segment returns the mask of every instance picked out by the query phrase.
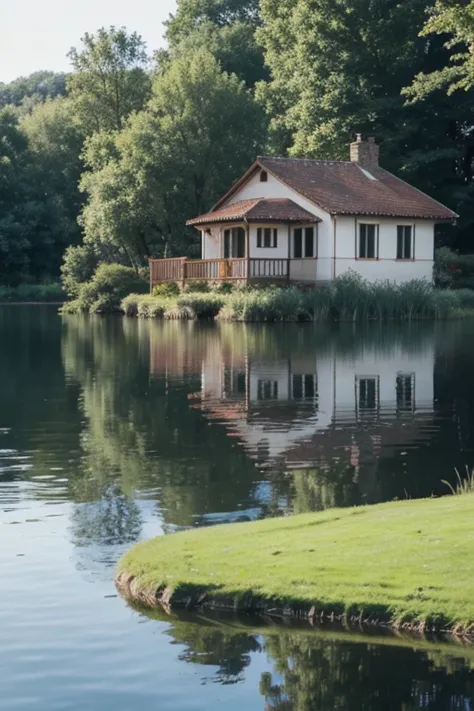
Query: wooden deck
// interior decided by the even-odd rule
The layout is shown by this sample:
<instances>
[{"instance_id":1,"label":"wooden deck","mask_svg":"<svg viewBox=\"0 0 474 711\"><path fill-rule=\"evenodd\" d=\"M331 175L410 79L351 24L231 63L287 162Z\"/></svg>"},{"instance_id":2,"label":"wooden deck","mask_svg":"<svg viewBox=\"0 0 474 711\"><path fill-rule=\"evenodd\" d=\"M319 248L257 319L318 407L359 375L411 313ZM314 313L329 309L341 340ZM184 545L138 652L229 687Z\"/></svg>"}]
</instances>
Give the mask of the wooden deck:
<instances>
[{"instance_id":1,"label":"wooden deck","mask_svg":"<svg viewBox=\"0 0 474 711\"><path fill-rule=\"evenodd\" d=\"M172 281L183 284L189 281L210 280L208 281L221 280L228 281L237 280L246 281L267 279L276 281L289 279L289 259L241 258L193 260L184 258L156 259L150 259L150 286L152 290L156 284Z\"/></svg>"}]
</instances>

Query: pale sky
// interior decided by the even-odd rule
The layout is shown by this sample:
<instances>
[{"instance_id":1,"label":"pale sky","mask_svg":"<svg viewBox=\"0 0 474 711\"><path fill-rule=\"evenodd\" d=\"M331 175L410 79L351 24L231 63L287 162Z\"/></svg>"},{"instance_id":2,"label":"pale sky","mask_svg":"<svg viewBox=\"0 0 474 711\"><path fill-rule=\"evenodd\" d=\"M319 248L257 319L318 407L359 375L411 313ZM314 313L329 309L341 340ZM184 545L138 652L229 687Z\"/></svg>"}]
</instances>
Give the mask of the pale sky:
<instances>
[{"instance_id":1,"label":"pale sky","mask_svg":"<svg viewBox=\"0 0 474 711\"><path fill-rule=\"evenodd\" d=\"M70 71L70 66L66 54L72 46L78 46L80 38L86 31L93 32L102 26L124 26L130 31L137 31L145 40L149 52L164 45L162 37L164 30L162 24L176 8L176 0L0 0L0 82L8 82L20 76L29 74L37 70Z\"/></svg>"}]
</instances>

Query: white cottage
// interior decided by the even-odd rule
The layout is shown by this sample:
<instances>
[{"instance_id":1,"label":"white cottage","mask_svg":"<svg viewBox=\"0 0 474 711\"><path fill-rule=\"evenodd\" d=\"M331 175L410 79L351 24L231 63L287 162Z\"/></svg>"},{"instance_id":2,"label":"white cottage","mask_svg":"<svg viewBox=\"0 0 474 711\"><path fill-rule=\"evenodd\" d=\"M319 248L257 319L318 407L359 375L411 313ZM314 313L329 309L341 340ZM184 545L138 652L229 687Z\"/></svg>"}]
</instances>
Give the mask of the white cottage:
<instances>
[{"instance_id":1,"label":"white cottage","mask_svg":"<svg viewBox=\"0 0 474 711\"><path fill-rule=\"evenodd\" d=\"M281 280L310 283L327 282L351 270L370 280L388 279L398 283L415 279L432 279L435 224L455 220L457 216L454 212L379 166L379 148L373 139L363 140L359 134L350 147L350 161L337 161L260 157L210 211L187 222L201 232L202 260L152 260L152 284L169 279Z\"/></svg>"}]
</instances>

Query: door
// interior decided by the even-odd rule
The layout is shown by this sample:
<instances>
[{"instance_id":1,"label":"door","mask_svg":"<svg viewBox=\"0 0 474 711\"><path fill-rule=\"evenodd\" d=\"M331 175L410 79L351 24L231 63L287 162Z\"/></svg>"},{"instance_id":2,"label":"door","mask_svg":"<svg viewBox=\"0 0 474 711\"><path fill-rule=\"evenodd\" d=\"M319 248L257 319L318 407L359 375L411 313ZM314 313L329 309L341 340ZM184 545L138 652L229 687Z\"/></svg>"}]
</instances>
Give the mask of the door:
<instances>
[{"instance_id":1,"label":"door","mask_svg":"<svg viewBox=\"0 0 474 711\"><path fill-rule=\"evenodd\" d=\"M234 258L245 258L246 244L246 234L244 228L240 227L229 229L224 230L224 236L223 255L225 259Z\"/></svg>"}]
</instances>

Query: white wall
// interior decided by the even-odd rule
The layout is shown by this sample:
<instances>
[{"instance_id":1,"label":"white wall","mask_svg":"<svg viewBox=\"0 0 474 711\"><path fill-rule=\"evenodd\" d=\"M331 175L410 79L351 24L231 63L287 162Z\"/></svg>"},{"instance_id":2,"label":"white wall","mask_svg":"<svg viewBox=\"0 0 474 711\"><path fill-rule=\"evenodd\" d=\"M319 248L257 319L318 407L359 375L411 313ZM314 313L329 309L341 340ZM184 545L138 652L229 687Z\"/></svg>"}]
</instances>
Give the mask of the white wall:
<instances>
[{"instance_id":1,"label":"white wall","mask_svg":"<svg viewBox=\"0 0 474 711\"><path fill-rule=\"evenodd\" d=\"M269 174L267 182L260 182L260 175L258 171L243 187L228 200L226 204L231 204L243 200L261 198L288 198L322 220L318 225L318 253L317 280L327 280L331 279L332 257L332 219L329 214Z\"/></svg>"},{"instance_id":2,"label":"white wall","mask_svg":"<svg viewBox=\"0 0 474 711\"><path fill-rule=\"evenodd\" d=\"M423 279L432 280L432 274L434 250L434 223L430 221L380 218L376 219L361 217L336 217L336 277L350 269L358 273L364 278L371 280L390 280L398 283L415 279ZM379 224L379 260L360 260L355 258L358 247L358 222ZM414 225L415 245L414 260L397 260L397 225L409 224Z\"/></svg>"},{"instance_id":3,"label":"white wall","mask_svg":"<svg viewBox=\"0 0 474 711\"><path fill-rule=\"evenodd\" d=\"M210 227L211 234L208 234L202 230L202 236L201 259L217 259L221 257L220 230L220 226L215 225Z\"/></svg>"},{"instance_id":4,"label":"white wall","mask_svg":"<svg viewBox=\"0 0 474 711\"><path fill-rule=\"evenodd\" d=\"M243 187L228 200L226 204L233 204L241 200L261 198L288 198L322 220L318 225L318 257L316 265L301 262L292 264L291 275L294 279L308 280L314 277L314 265L316 269L316 281L327 281L351 269L367 280L391 280L399 283L415 279L432 279L434 248L434 222L423 220L412 220L381 218L350 217L340 216L334 218L295 191L286 186L269 173L267 182L260 182L260 175L258 171ZM356 241L356 226L358 221L379 223L379 260L362 260L356 259L358 236ZM277 248L257 248L257 225L252 225L250 231L250 256L256 258L288 258L287 225L282 224L278 226L279 231ZM397 226L401 224L410 224L415 226L415 259L404 261L396 259L397 242ZM207 259L223 257L219 237L222 225L216 225L211 228L211 235L204 234L202 257ZM333 258L334 242L336 246L336 263Z\"/></svg>"}]
</instances>

